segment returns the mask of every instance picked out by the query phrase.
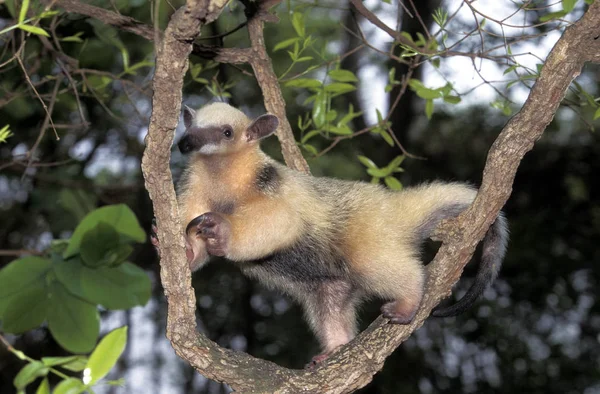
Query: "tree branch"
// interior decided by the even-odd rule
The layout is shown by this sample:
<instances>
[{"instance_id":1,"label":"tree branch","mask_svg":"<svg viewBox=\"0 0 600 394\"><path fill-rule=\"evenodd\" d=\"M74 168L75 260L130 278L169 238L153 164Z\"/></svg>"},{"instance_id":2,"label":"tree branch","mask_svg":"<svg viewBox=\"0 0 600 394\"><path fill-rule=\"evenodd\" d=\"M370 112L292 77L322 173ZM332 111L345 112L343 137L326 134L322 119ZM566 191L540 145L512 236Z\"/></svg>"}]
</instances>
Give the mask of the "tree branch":
<instances>
[{"instance_id":1,"label":"tree branch","mask_svg":"<svg viewBox=\"0 0 600 394\"><path fill-rule=\"evenodd\" d=\"M291 126L287 118L284 101L277 77L274 72L271 60L266 49L263 32L265 19L274 17L274 15L268 13L268 7L273 6L273 1L260 3L259 9L253 15L249 16L248 27L251 43L252 55L248 58L253 69L259 85L263 94L265 104L267 111L276 115L280 121L280 125L277 131L277 136L280 142L284 158L286 163L289 167L306 173L310 173L310 168L298 149ZM249 2L245 2L247 10L250 6Z\"/></svg>"},{"instance_id":2,"label":"tree branch","mask_svg":"<svg viewBox=\"0 0 600 394\"><path fill-rule=\"evenodd\" d=\"M267 11L282 0L264 0L257 5L253 3L244 2L247 8L248 18L248 26L252 48L226 48L202 45L193 43L193 54L223 63L236 64L247 63L251 64L264 96L267 110L280 118L280 126L276 134L282 147L282 152L287 166L309 174L310 170L295 142L291 126L287 118L285 108L285 102L264 43L263 29L264 21L277 22L276 16ZM154 41L155 33L153 27L137 20L102 8L89 5L82 3L77 0L56 0L56 5L68 11L88 16L118 28L138 35L150 41ZM221 0L216 3L228 3ZM215 19L205 21L207 24Z\"/></svg>"},{"instance_id":3,"label":"tree branch","mask_svg":"<svg viewBox=\"0 0 600 394\"><path fill-rule=\"evenodd\" d=\"M190 272L183 254L184 247L178 220L175 195L168 165L172 140L180 109L182 81L187 68L187 57L192 49L191 42L198 33L200 22L206 19L206 15L190 4L176 12L166 30L157 61L152 117L142 166L148 190L154 203L162 249L161 277L169 303L168 336L178 354L204 375L212 379L227 382L234 390L266 392L292 392L303 391L340 393L352 391L367 384L381 367L387 356L415 330L422 325L434 306L450 292L475 248L508 198L519 162L532 147L552 118L572 79L578 75L585 61L600 59L600 43L595 36L600 26L600 3L596 2L579 22L568 28L552 50L536 84L522 110L510 120L492 147L486 165L482 186L474 203L465 213L443 225L445 241L429 269L428 290L415 320L409 325L403 326L386 324L387 320L379 318L362 334L312 371L292 371L246 355L221 348L195 331L195 297L190 282ZM253 56L264 56L262 38L254 31ZM257 22L253 18L249 23L253 29L262 28L262 19ZM270 78L266 73L256 77Z\"/></svg>"},{"instance_id":4,"label":"tree branch","mask_svg":"<svg viewBox=\"0 0 600 394\"><path fill-rule=\"evenodd\" d=\"M130 17L126 16L95 6L86 4L77 0L55 0L55 5L64 9L68 12L76 13L96 19L106 24L137 35L151 41L155 41L155 32L153 27L149 25ZM194 54L220 62L227 63L248 63L247 50L235 48L226 48L210 46L206 45L194 44L193 49ZM53 0L43 0L48 4L53 2Z\"/></svg>"}]
</instances>

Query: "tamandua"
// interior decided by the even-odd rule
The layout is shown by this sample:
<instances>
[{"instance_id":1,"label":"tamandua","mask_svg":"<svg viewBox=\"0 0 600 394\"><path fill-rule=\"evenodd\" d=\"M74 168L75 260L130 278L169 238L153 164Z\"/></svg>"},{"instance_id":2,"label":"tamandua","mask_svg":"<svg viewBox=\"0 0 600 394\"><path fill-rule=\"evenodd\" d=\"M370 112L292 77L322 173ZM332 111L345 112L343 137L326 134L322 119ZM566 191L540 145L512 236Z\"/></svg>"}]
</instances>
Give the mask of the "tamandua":
<instances>
[{"instance_id":1,"label":"tamandua","mask_svg":"<svg viewBox=\"0 0 600 394\"><path fill-rule=\"evenodd\" d=\"M314 362L321 361L337 348L351 340L356 334L356 308L361 299L375 296L388 301L381 308L383 315L393 323L409 324L415 315L424 293L425 273L419 249L441 220L456 216L470 205L477 191L466 184L433 182L395 192L374 184L311 176L289 169L261 152L259 141L275 132L279 122L276 116L267 113L252 120L239 110L225 103L212 103L196 111L186 107L184 111L185 134L177 145L181 152L190 156L178 188L178 201L186 242L186 255L192 271L201 267L211 255L224 257L236 263L246 275L290 295L302 305L308 322L319 340L324 353L314 358ZM452 306L434 311L435 316L454 316L468 308L495 277L504 257L508 235L506 220L501 213L490 228L483 242L483 256L475 282L462 299Z\"/></svg>"}]
</instances>

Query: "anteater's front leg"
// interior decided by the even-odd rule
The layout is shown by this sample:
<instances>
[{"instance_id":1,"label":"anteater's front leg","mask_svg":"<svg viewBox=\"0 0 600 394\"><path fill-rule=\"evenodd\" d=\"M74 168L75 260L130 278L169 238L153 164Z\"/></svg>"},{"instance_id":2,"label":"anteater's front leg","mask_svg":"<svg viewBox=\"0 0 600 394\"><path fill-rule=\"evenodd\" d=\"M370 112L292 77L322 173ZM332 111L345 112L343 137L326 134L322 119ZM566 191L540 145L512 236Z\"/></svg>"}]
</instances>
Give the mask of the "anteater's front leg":
<instances>
[{"instance_id":1,"label":"anteater's front leg","mask_svg":"<svg viewBox=\"0 0 600 394\"><path fill-rule=\"evenodd\" d=\"M204 240L206 246L206 250L210 255L217 256L225 256L228 252L231 235L231 224L226 218L218 213L212 212L207 212L197 217L190 222L186 229L186 233L187 237L191 237L195 236Z\"/></svg>"}]
</instances>

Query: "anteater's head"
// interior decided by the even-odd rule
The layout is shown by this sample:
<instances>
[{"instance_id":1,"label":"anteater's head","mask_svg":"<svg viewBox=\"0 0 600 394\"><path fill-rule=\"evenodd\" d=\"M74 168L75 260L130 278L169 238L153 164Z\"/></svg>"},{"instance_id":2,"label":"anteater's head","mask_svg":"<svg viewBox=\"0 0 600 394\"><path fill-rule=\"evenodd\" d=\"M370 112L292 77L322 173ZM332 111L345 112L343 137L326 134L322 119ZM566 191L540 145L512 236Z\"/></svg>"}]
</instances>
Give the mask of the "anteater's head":
<instances>
[{"instance_id":1,"label":"anteater's head","mask_svg":"<svg viewBox=\"0 0 600 394\"><path fill-rule=\"evenodd\" d=\"M196 111L186 106L183 115L186 130L178 145L180 152L186 154L195 152L204 155L220 155L237 152L257 146L258 141L274 133L278 127L279 121L275 115L268 114L260 116L252 121L244 113L228 104L218 102L209 104Z\"/></svg>"}]
</instances>

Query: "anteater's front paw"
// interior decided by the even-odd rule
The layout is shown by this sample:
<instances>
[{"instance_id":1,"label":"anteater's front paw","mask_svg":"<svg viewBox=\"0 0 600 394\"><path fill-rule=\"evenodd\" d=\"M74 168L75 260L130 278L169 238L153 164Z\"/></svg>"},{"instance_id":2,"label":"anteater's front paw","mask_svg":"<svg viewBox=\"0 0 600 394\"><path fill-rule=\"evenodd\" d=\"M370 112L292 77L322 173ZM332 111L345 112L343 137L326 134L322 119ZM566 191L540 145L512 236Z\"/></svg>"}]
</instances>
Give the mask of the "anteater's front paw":
<instances>
[{"instance_id":1,"label":"anteater's front paw","mask_svg":"<svg viewBox=\"0 0 600 394\"><path fill-rule=\"evenodd\" d=\"M189 236L194 230L197 237L205 240L207 253L216 256L225 256L227 252L227 247L230 239L231 227L229 221L217 213L212 212L208 212L197 217L190 222L187 227L186 232Z\"/></svg>"}]
</instances>

